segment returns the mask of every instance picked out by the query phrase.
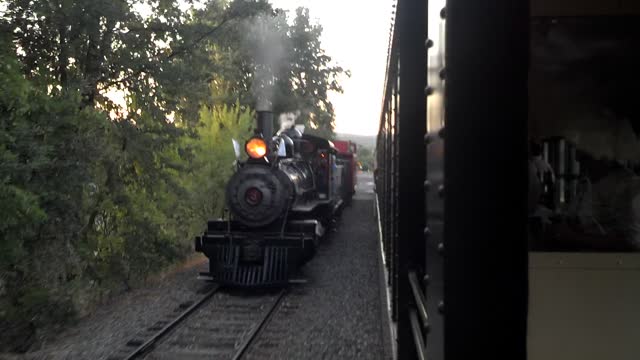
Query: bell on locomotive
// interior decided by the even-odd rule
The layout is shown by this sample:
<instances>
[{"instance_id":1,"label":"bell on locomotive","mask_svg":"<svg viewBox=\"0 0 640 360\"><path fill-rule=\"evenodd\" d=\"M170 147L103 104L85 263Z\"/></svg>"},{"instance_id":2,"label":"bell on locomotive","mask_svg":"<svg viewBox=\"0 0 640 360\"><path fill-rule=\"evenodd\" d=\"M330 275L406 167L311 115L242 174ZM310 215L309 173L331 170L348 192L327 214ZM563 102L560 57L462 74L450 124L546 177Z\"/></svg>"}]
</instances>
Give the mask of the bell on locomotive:
<instances>
[{"instance_id":1,"label":"bell on locomotive","mask_svg":"<svg viewBox=\"0 0 640 360\"><path fill-rule=\"evenodd\" d=\"M305 135L293 123L274 134L274 115L267 109L258 109L254 135L244 143L246 157L244 161L237 150L237 169L228 181L225 190L226 218L209 221L205 233L196 238L195 249L209 257L209 271L200 277L216 282L238 286L257 286L280 285L288 282L293 272L312 257L321 239L340 206L341 200L332 189L340 185L335 184L335 149L329 140L310 135ZM238 148L236 140L233 148Z\"/></svg>"}]
</instances>

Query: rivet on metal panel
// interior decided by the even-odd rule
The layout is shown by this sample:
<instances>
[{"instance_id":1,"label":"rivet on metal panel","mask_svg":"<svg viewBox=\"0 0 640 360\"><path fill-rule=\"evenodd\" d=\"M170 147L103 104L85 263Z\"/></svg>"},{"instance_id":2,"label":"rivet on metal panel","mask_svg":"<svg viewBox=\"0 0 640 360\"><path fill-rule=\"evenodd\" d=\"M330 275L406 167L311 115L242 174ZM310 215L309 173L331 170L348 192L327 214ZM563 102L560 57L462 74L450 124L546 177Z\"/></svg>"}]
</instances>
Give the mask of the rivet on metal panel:
<instances>
[{"instance_id":1,"label":"rivet on metal panel","mask_svg":"<svg viewBox=\"0 0 640 360\"><path fill-rule=\"evenodd\" d=\"M438 253L442 255L444 254L444 245L442 242L438 244L437 249Z\"/></svg>"},{"instance_id":2,"label":"rivet on metal panel","mask_svg":"<svg viewBox=\"0 0 640 360\"><path fill-rule=\"evenodd\" d=\"M441 299L441 301L439 301L438 306L438 312L443 315L444 315L444 303Z\"/></svg>"},{"instance_id":3,"label":"rivet on metal panel","mask_svg":"<svg viewBox=\"0 0 640 360\"><path fill-rule=\"evenodd\" d=\"M424 183L424 187L426 192L429 192L431 188L431 184L429 180L425 180Z\"/></svg>"},{"instance_id":4,"label":"rivet on metal panel","mask_svg":"<svg viewBox=\"0 0 640 360\"><path fill-rule=\"evenodd\" d=\"M425 227L424 229L424 233L425 237L429 237L431 235L431 231L429 227Z\"/></svg>"},{"instance_id":5,"label":"rivet on metal panel","mask_svg":"<svg viewBox=\"0 0 640 360\"><path fill-rule=\"evenodd\" d=\"M432 47L433 47L434 43L431 39L427 39L425 42L425 47L428 49Z\"/></svg>"},{"instance_id":6,"label":"rivet on metal panel","mask_svg":"<svg viewBox=\"0 0 640 360\"><path fill-rule=\"evenodd\" d=\"M440 17L441 19L445 19L446 17L446 7L443 7L440 12Z\"/></svg>"},{"instance_id":7,"label":"rivet on metal panel","mask_svg":"<svg viewBox=\"0 0 640 360\"><path fill-rule=\"evenodd\" d=\"M430 86L426 86L424 92L425 92L425 96L429 96L433 94L434 91L432 87Z\"/></svg>"}]
</instances>

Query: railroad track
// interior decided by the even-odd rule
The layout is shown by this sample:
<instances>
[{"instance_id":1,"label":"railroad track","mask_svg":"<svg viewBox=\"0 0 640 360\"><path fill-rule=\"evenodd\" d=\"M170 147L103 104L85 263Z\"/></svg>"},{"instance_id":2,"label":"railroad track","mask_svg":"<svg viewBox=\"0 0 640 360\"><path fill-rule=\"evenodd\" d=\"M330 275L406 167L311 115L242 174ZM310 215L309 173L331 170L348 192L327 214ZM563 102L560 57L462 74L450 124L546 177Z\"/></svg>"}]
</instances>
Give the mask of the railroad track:
<instances>
[{"instance_id":1,"label":"railroad track","mask_svg":"<svg viewBox=\"0 0 640 360\"><path fill-rule=\"evenodd\" d=\"M135 339L127 343L127 347L108 359L113 360L127 360L142 359L155 360L176 359L194 360L215 358L238 360L242 358L279 307L288 290L284 289L276 293L258 295L254 294L237 296L221 292L222 287L214 287L208 291L198 300L187 306L183 306L184 310L172 319L167 321L161 321L149 328ZM144 340L139 339L144 336Z\"/></svg>"}]
</instances>

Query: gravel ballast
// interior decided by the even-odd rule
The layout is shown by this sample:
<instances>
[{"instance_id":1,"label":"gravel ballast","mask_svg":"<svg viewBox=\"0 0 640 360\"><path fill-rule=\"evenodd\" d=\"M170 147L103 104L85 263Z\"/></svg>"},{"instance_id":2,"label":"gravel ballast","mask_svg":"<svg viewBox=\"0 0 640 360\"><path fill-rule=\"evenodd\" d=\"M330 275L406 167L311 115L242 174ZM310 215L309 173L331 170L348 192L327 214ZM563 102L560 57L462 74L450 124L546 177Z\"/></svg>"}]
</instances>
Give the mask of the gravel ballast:
<instances>
[{"instance_id":1,"label":"gravel ballast","mask_svg":"<svg viewBox=\"0 0 640 360\"><path fill-rule=\"evenodd\" d=\"M376 222L374 216L373 194L366 183L372 181L369 176L360 177L360 186L364 191L357 194L351 205L344 210L339 221L338 231L325 239L316 255L301 271L308 280L307 284L296 286L283 302L284 311L279 311L265 328L247 355L248 359L385 359L385 339L383 335L382 302L380 288L378 258L379 246Z\"/></svg>"},{"instance_id":2,"label":"gravel ballast","mask_svg":"<svg viewBox=\"0 0 640 360\"><path fill-rule=\"evenodd\" d=\"M136 289L117 298L109 303L99 307L94 313L80 320L76 325L61 333L50 343L39 350L21 355L0 354L0 359L41 360L72 360L106 359L115 351L122 347L140 331L150 326L160 319L172 315L181 303L195 300L203 295L198 294L206 286L203 282L196 279L198 272L204 270L206 258L196 259L181 268L148 286L144 288Z\"/></svg>"}]
</instances>

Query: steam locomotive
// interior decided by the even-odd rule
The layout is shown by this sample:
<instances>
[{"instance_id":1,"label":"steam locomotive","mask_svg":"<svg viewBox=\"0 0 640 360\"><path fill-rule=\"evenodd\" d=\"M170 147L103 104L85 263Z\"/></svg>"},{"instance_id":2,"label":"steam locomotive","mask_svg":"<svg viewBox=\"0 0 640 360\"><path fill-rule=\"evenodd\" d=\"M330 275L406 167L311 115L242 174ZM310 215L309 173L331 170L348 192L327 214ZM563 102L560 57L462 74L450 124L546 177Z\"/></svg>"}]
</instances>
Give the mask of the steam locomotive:
<instances>
[{"instance_id":1,"label":"steam locomotive","mask_svg":"<svg viewBox=\"0 0 640 360\"><path fill-rule=\"evenodd\" d=\"M199 274L200 278L227 285L244 287L275 286L288 283L293 272L313 257L318 244L353 193L352 158L342 156L330 140L306 134L295 127L281 130L273 137L273 113L266 111L258 111L256 133L245 142L246 161L238 161L236 171L226 184L226 218L209 221L205 233L195 239L195 249L209 258L209 272Z\"/></svg>"}]
</instances>

